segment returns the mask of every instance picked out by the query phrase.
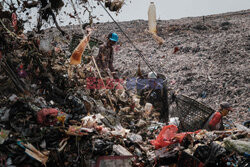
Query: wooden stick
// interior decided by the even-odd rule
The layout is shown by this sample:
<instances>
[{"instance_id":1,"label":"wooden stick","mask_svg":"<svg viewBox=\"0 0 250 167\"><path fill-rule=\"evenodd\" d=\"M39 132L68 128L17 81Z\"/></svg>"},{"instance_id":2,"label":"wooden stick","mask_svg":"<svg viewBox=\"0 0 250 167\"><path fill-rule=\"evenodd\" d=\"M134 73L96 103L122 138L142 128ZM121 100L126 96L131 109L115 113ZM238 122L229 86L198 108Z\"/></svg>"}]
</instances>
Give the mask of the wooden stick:
<instances>
[{"instance_id":1,"label":"wooden stick","mask_svg":"<svg viewBox=\"0 0 250 167\"><path fill-rule=\"evenodd\" d=\"M228 134L240 132L245 132L241 130L235 130L231 129L233 130L219 131L210 131L216 134Z\"/></svg>"},{"instance_id":2,"label":"wooden stick","mask_svg":"<svg viewBox=\"0 0 250 167\"><path fill-rule=\"evenodd\" d=\"M92 59L97 70L98 74L100 78L103 83L103 84L106 88L106 86L104 82L98 67L95 61L94 55L93 57L92 55ZM115 109L110 96L108 92L109 91L104 92L107 94L108 98L113 109L115 112Z\"/></svg>"},{"instance_id":3,"label":"wooden stick","mask_svg":"<svg viewBox=\"0 0 250 167\"><path fill-rule=\"evenodd\" d=\"M7 63L8 62L3 62L5 61L1 62L1 67L2 65L3 69L6 73L6 75L10 77L14 84L17 88L17 89L23 93L24 91L25 93L25 88L24 88L19 80L15 74L12 70Z\"/></svg>"},{"instance_id":4,"label":"wooden stick","mask_svg":"<svg viewBox=\"0 0 250 167\"><path fill-rule=\"evenodd\" d=\"M9 30L4 24L0 18L0 23L2 24L4 29L13 37L18 38L16 39L20 39L20 37L19 37L14 33Z\"/></svg>"}]
</instances>

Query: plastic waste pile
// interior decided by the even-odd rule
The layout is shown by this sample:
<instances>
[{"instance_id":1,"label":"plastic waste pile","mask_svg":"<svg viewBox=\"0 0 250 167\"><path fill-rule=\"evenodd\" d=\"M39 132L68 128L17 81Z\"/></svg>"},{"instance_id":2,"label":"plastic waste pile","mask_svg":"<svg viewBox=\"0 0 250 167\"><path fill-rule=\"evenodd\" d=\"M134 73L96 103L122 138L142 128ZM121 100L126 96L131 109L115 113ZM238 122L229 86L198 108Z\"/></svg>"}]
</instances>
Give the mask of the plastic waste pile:
<instances>
[{"instance_id":1,"label":"plastic waste pile","mask_svg":"<svg viewBox=\"0 0 250 167\"><path fill-rule=\"evenodd\" d=\"M70 65L69 55L62 51L56 52L53 48L45 48L51 51L39 50L39 41L37 37L25 35L19 36L13 36L5 32L1 27L0 32L4 34L5 41L1 55L0 83L5 83L2 88L0 98L0 166L56 166L60 167L91 166L164 166L168 165L177 166L249 166L250 143L249 138L249 128L242 125L237 125L231 129L223 131L215 131L209 132L203 129L193 132L178 132L179 118L170 118L170 123L161 123L152 104L148 103L144 106L140 106L139 99L136 95L128 91L121 84L119 89L114 89L121 83L113 82L113 89L105 89L89 88L99 82L97 72L92 62L75 66ZM20 76L20 70L26 74Z\"/></svg>"}]
</instances>

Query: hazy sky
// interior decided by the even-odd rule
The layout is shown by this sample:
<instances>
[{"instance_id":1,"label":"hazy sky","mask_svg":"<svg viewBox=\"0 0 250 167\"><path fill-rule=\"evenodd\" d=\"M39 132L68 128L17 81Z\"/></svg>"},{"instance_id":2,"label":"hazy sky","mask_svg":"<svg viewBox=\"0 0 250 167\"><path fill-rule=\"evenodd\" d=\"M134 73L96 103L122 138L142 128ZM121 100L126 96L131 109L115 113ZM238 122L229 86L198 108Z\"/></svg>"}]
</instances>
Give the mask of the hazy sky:
<instances>
[{"instance_id":1,"label":"hazy sky","mask_svg":"<svg viewBox=\"0 0 250 167\"><path fill-rule=\"evenodd\" d=\"M165 20L172 19L176 19L185 17L200 16L214 14L229 12L250 9L250 0L125 0L126 4L125 4L120 12L117 16L113 11L112 14L117 21L125 21L141 19L147 20L147 13L150 2L154 2L156 6L157 19ZM101 6L97 6L97 8L92 12L99 17L99 22L103 22L112 21L104 10ZM60 25L67 25L71 22L76 25L78 22L71 19L67 16L63 15L59 15L58 20ZM36 25L37 9L33 9L29 16L33 18L32 21L32 25L25 25L30 29ZM74 14L71 4L67 6L62 8L61 13L65 13L63 12ZM91 5L96 5L96 0L89 0ZM80 16L84 23L87 19L87 15L84 16L86 17ZM85 10L78 7L77 11L79 12ZM45 23L42 28L48 28ZM24 17L29 17L25 15L24 15Z\"/></svg>"},{"instance_id":2,"label":"hazy sky","mask_svg":"<svg viewBox=\"0 0 250 167\"><path fill-rule=\"evenodd\" d=\"M131 0L130 4L128 0L126 5L122 9L121 13L115 18L120 21L140 19L147 19L147 13L148 7L150 2L154 2L156 6L157 13L157 17L163 20L172 19L176 19L184 17L194 16L198 16L214 14L235 11L247 9L250 9L250 0ZM101 19L107 21L108 18L106 14ZM102 9L98 9L97 12L100 13L104 13Z\"/></svg>"}]
</instances>

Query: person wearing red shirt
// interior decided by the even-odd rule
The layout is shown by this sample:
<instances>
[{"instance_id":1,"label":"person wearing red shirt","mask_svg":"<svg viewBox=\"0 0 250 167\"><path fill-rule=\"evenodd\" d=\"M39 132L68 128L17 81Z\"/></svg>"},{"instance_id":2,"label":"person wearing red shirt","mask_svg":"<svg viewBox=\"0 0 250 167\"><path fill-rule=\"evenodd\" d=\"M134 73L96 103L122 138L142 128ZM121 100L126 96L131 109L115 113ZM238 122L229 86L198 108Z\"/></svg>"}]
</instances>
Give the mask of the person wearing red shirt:
<instances>
[{"instance_id":1,"label":"person wearing red shirt","mask_svg":"<svg viewBox=\"0 0 250 167\"><path fill-rule=\"evenodd\" d=\"M206 123L205 122L204 129L210 130L208 131L217 130L221 130L223 129L223 125L222 120L223 116L225 116L230 112L228 111L233 111L232 108L229 103L225 102L224 102L220 104L220 108L219 111L216 112L211 115Z\"/></svg>"}]
</instances>

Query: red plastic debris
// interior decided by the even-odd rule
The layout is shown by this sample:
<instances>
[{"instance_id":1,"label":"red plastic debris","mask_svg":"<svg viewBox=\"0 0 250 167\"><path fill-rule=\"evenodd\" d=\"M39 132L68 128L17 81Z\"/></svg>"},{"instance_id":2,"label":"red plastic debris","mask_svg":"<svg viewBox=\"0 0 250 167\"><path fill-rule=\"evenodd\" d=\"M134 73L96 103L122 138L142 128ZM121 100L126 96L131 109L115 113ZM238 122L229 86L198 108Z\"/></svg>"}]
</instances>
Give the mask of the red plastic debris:
<instances>
[{"instance_id":1,"label":"red plastic debris","mask_svg":"<svg viewBox=\"0 0 250 167\"><path fill-rule=\"evenodd\" d=\"M175 125L166 125L168 126L164 126L160 133L157 137L156 140L152 140L151 143L151 144L155 146L156 150L157 149L171 145L177 143L181 143L187 134L191 134L196 133L196 134L200 132L200 130L193 132L189 132L177 133L178 129Z\"/></svg>"},{"instance_id":2,"label":"red plastic debris","mask_svg":"<svg viewBox=\"0 0 250 167\"><path fill-rule=\"evenodd\" d=\"M176 133L177 133L178 129L175 125L167 125L169 126L164 126L160 133L157 137L156 140L152 140L151 143L151 144L155 146L156 150L157 149L173 144L175 144L171 141L172 137L173 139Z\"/></svg>"},{"instance_id":3,"label":"red plastic debris","mask_svg":"<svg viewBox=\"0 0 250 167\"><path fill-rule=\"evenodd\" d=\"M57 109L49 108L45 108L41 110L40 110L37 115L37 119L38 123L46 126L53 125L57 123L57 116L59 111Z\"/></svg>"},{"instance_id":4,"label":"red plastic debris","mask_svg":"<svg viewBox=\"0 0 250 167\"><path fill-rule=\"evenodd\" d=\"M174 49L173 55L174 54L180 50L178 49L180 48L176 47Z\"/></svg>"},{"instance_id":5,"label":"red plastic debris","mask_svg":"<svg viewBox=\"0 0 250 167\"><path fill-rule=\"evenodd\" d=\"M18 28L17 25L17 17L16 13L12 13L12 24L15 30L16 32Z\"/></svg>"}]
</instances>

